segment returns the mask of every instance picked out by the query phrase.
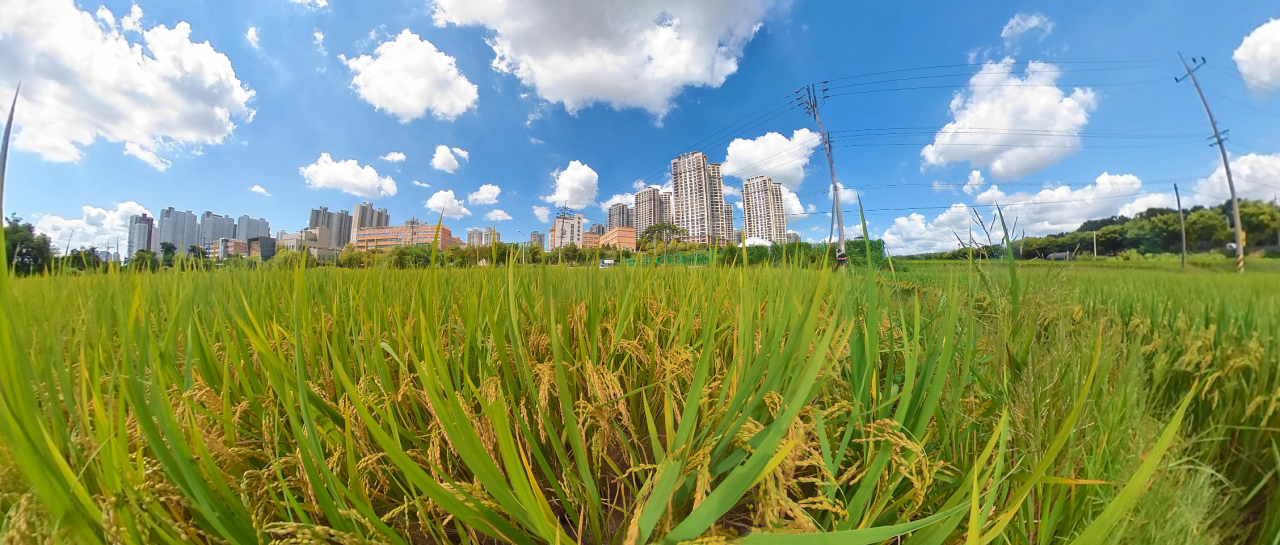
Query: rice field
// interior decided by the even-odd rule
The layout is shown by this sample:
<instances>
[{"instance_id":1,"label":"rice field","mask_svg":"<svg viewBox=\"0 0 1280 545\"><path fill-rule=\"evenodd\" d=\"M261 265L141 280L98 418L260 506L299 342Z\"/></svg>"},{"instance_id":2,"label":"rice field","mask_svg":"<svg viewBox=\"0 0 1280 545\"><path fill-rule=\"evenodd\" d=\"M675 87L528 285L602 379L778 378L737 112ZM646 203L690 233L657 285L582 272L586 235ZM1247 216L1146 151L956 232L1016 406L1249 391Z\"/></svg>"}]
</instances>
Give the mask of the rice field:
<instances>
[{"instance_id":1,"label":"rice field","mask_svg":"<svg viewBox=\"0 0 1280 545\"><path fill-rule=\"evenodd\" d=\"M593 543L896 544L1275 543L1280 537L1280 447L1280 282L1273 276L1089 267L910 263L892 270L829 271L771 267L585 269L553 267L399 270L300 269L98 274L0 280L0 539L7 543Z\"/></svg>"}]
</instances>

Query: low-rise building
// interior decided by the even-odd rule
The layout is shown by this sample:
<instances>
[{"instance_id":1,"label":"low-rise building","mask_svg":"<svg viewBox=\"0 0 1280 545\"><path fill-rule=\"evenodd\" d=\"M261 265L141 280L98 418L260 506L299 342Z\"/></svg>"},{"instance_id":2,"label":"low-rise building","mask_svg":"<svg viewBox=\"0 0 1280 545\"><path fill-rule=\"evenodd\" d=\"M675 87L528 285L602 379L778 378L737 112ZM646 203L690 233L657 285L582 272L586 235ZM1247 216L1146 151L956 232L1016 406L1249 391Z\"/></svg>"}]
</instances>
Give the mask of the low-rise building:
<instances>
[{"instance_id":1,"label":"low-rise building","mask_svg":"<svg viewBox=\"0 0 1280 545\"><path fill-rule=\"evenodd\" d=\"M585 249L588 248L598 248L600 244L601 235L591 231L588 231L582 234L582 240L581 247Z\"/></svg>"},{"instance_id":2,"label":"low-rise building","mask_svg":"<svg viewBox=\"0 0 1280 545\"><path fill-rule=\"evenodd\" d=\"M270 260L275 254L276 239L268 236L252 238L247 241L247 255L252 258L257 258L263 261Z\"/></svg>"},{"instance_id":3,"label":"low-rise building","mask_svg":"<svg viewBox=\"0 0 1280 545\"><path fill-rule=\"evenodd\" d=\"M601 236L599 242L600 246L609 246L618 249L624 249L632 251L636 251L636 231L634 227L627 227L624 226L611 229Z\"/></svg>"},{"instance_id":4,"label":"low-rise building","mask_svg":"<svg viewBox=\"0 0 1280 545\"><path fill-rule=\"evenodd\" d=\"M228 238L224 237L217 240L208 242L204 244L204 248L206 257L223 260L230 256L235 255L241 256L248 255L248 242L234 238Z\"/></svg>"},{"instance_id":5,"label":"low-rise building","mask_svg":"<svg viewBox=\"0 0 1280 545\"><path fill-rule=\"evenodd\" d=\"M331 246L330 231L326 225L314 228L305 229L297 233L287 233L281 236L276 245L278 250L289 250L308 253L322 261L336 260L339 251Z\"/></svg>"},{"instance_id":6,"label":"low-rise building","mask_svg":"<svg viewBox=\"0 0 1280 545\"><path fill-rule=\"evenodd\" d=\"M356 248L363 251L378 250L388 250L397 246L430 245L436 240L436 225L419 222L411 219L401 226L390 226L358 229L355 241ZM438 248L442 250L454 246L463 245L463 241L453 235L447 227L441 226L439 234Z\"/></svg>"}]
</instances>

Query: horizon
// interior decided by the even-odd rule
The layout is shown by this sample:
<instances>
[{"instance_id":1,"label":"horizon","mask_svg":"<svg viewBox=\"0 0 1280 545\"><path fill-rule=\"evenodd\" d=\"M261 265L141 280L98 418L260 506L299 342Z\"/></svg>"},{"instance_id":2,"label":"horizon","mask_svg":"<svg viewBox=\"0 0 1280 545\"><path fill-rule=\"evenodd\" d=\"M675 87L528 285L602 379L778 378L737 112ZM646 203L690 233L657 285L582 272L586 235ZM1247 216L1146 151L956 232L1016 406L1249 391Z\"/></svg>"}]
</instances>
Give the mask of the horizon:
<instances>
[{"instance_id":1,"label":"horizon","mask_svg":"<svg viewBox=\"0 0 1280 545\"><path fill-rule=\"evenodd\" d=\"M1239 198L1272 201L1280 191L1280 148L1271 136L1280 126L1280 23L1274 3L1249 1L1228 12L1191 2L1085 3L1066 11L1045 2L1001 2L973 6L860 6L801 0L718 1L673 8L653 2L624 3L609 10L564 10L565 2L538 0L507 7L455 0L368 4L321 0L272 0L223 8L190 2L40 0L12 5L0 26L0 92L6 103L21 80L3 211L35 224L60 249L126 241L129 216L144 211L155 219L164 208L267 219L273 232L299 230L314 207L351 211L361 201L389 211L393 226L411 217L439 219L455 233L492 226L503 234L546 232L559 205L568 205L592 224L605 222L612 203L633 204L637 189L669 185L670 162L684 152L701 151L725 169L725 196L742 228L742 183L751 176L766 175L783 187L788 229L811 243L828 237L832 183L814 119L789 103L794 90L819 81L827 92L820 111L831 138L847 233L861 232L853 199L862 199L869 231L894 256L956 249L954 231L971 229L972 207L986 216L999 204L1030 237L1069 232L1086 221L1174 205L1173 184L1182 189L1184 208L1227 201L1222 165L1205 114L1177 56L1206 60L1196 73L1225 134Z\"/></svg>"}]
</instances>

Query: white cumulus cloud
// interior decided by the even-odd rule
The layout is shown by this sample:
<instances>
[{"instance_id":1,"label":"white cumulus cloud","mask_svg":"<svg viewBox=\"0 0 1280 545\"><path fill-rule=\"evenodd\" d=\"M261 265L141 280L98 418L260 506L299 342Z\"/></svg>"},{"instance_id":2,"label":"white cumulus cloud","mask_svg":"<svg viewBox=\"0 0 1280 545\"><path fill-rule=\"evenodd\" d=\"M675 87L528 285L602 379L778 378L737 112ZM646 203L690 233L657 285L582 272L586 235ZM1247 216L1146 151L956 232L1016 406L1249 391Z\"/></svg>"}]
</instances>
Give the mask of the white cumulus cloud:
<instances>
[{"instance_id":1,"label":"white cumulus cloud","mask_svg":"<svg viewBox=\"0 0 1280 545\"><path fill-rule=\"evenodd\" d=\"M263 186L255 184L249 188L250 191L256 193L264 195L270 197L271 195Z\"/></svg>"},{"instance_id":2,"label":"white cumulus cloud","mask_svg":"<svg viewBox=\"0 0 1280 545\"><path fill-rule=\"evenodd\" d=\"M931 221L927 221L924 215L917 213L895 219L893 224L882 235L887 251L894 255L906 255L931 252L940 252L953 250L959 247L956 236L967 241L969 237L969 231L971 224L969 208L962 204L954 204L946 211L938 215Z\"/></svg>"},{"instance_id":3,"label":"white cumulus cloud","mask_svg":"<svg viewBox=\"0 0 1280 545\"><path fill-rule=\"evenodd\" d=\"M784 186L781 191L783 197L784 213L787 219L791 220L800 219L807 216L805 207L801 202L796 194L789 190Z\"/></svg>"},{"instance_id":4,"label":"white cumulus cloud","mask_svg":"<svg viewBox=\"0 0 1280 545\"><path fill-rule=\"evenodd\" d=\"M425 183L415 180L411 182L411 184L416 186L426 188L431 188L430 184Z\"/></svg>"},{"instance_id":5,"label":"white cumulus cloud","mask_svg":"<svg viewBox=\"0 0 1280 545\"><path fill-rule=\"evenodd\" d=\"M327 51L324 46L325 34L318 29L313 31L314 44L318 52L323 56L327 56Z\"/></svg>"},{"instance_id":6,"label":"white cumulus cloud","mask_svg":"<svg viewBox=\"0 0 1280 545\"><path fill-rule=\"evenodd\" d=\"M1254 91L1258 93L1273 92L1280 88L1280 19L1274 19L1260 26L1243 39L1242 43L1232 54L1239 72L1244 76L1245 83Z\"/></svg>"},{"instance_id":7,"label":"white cumulus cloud","mask_svg":"<svg viewBox=\"0 0 1280 545\"><path fill-rule=\"evenodd\" d=\"M513 74L545 100L563 104L570 113L602 101L616 108L642 108L660 117L672 109L672 100L687 86L719 87L736 70L745 45L753 38L766 18L789 4L790 0L709 0L675 3L664 0L607 0L567 2L560 0L435 0L434 21L439 27L449 24L486 27L493 33L489 43L495 52L494 69Z\"/></svg>"},{"instance_id":8,"label":"white cumulus cloud","mask_svg":"<svg viewBox=\"0 0 1280 545\"><path fill-rule=\"evenodd\" d=\"M533 206L532 208L533 212L538 219L541 223L545 223L549 222L550 218L551 211L549 207L539 206Z\"/></svg>"},{"instance_id":9,"label":"white cumulus cloud","mask_svg":"<svg viewBox=\"0 0 1280 545\"><path fill-rule=\"evenodd\" d=\"M491 221L508 221L512 219L512 216L500 209L495 209L485 214L484 219Z\"/></svg>"},{"instance_id":10,"label":"white cumulus cloud","mask_svg":"<svg viewBox=\"0 0 1280 545\"><path fill-rule=\"evenodd\" d=\"M630 206L635 206L635 193L623 193L621 194L616 194L606 201L600 204L600 207L603 212L607 213L610 207L617 203L621 203Z\"/></svg>"},{"instance_id":11,"label":"white cumulus cloud","mask_svg":"<svg viewBox=\"0 0 1280 545\"><path fill-rule=\"evenodd\" d=\"M389 162L396 163L402 162L406 160L406 154L399 152L392 152L380 157L378 159Z\"/></svg>"},{"instance_id":12,"label":"white cumulus cloud","mask_svg":"<svg viewBox=\"0 0 1280 545\"><path fill-rule=\"evenodd\" d=\"M0 12L0 89L14 89L20 80L24 86L15 118L14 147L36 153L47 161L78 162L83 156L83 148L100 139L123 144L126 152L163 171L170 163L160 155L189 145L220 144L236 127L233 119L251 121L254 111L248 107L255 94L237 78L230 59L207 42L191 42L192 28L187 22L178 22L171 28L161 24L144 29L142 9L135 4L116 27L114 15L103 6L92 13L80 10L72 0L45 0L37 1L5 1Z\"/></svg>"},{"instance_id":13,"label":"white cumulus cloud","mask_svg":"<svg viewBox=\"0 0 1280 545\"><path fill-rule=\"evenodd\" d=\"M462 149L455 147L450 148L453 153L464 160L469 162L469 153Z\"/></svg>"},{"instance_id":14,"label":"white cumulus cloud","mask_svg":"<svg viewBox=\"0 0 1280 545\"><path fill-rule=\"evenodd\" d=\"M967 194L972 195L981 190L985 186L986 182L980 171L975 170L970 173L966 182L962 190Z\"/></svg>"},{"instance_id":15,"label":"white cumulus cloud","mask_svg":"<svg viewBox=\"0 0 1280 545\"><path fill-rule=\"evenodd\" d=\"M443 190L435 192L425 204L426 208L442 214L446 217L454 219L458 219L471 213L464 205L464 203L456 198L453 190Z\"/></svg>"},{"instance_id":16,"label":"white cumulus cloud","mask_svg":"<svg viewBox=\"0 0 1280 545\"><path fill-rule=\"evenodd\" d=\"M1040 30L1040 40L1044 39L1051 34L1054 28L1054 22L1041 13L1030 14L1020 13L1010 19L1002 30L1001 35L1007 46L1011 46L1024 35L1034 30Z\"/></svg>"},{"instance_id":17,"label":"white cumulus cloud","mask_svg":"<svg viewBox=\"0 0 1280 545\"><path fill-rule=\"evenodd\" d=\"M584 208L593 204L598 192L598 174L588 166L574 159L565 169L558 169L551 173L555 186L554 192L550 195L542 196L542 200L557 206L567 206L571 208Z\"/></svg>"},{"instance_id":18,"label":"white cumulus cloud","mask_svg":"<svg viewBox=\"0 0 1280 545\"><path fill-rule=\"evenodd\" d=\"M1029 62L1024 78L1013 74L1014 60L1008 57L1000 62L989 62L971 78L968 88L956 94L950 105L952 120L936 134L934 143L923 148L921 155L926 165L941 166L966 160L973 168L987 167L991 175L998 179L1018 178L1050 166L1076 151L1081 145L1079 134L1088 121L1089 112L1096 107L1097 97L1091 89L1075 88L1069 96L1055 85L1061 71L1054 65L1040 62Z\"/></svg>"},{"instance_id":19,"label":"white cumulus cloud","mask_svg":"<svg viewBox=\"0 0 1280 545\"><path fill-rule=\"evenodd\" d=\"M434 153L432 160L432 166L436 169L453 174L459 167L460 163L455 155L455 151L445 145L438 145Z\"/></svg>"},{"instance_id":20,"label":"white cumulus cloud","mask_svg":"<svg viewBox=\"0 0 1280 545\"><path fill-rule=\"evenodd\" d=\"M133 215L144 214L152 215L145 207L134 201L115 203L114 210L87 205L81 206L82 216L78 218L68 218L52 214L34 214L33 218L36 231L49 237L54 247L64 252L68 245L73 249L92 245L105 251L109 246L114 252L117 247L126 247L128 236L128 220Z\"/></svg>"},{"instance_id":21,"label":"white cumulus cloud","mask_svg":"<svg viewBox=\"0 0 1280 545\"><path fill-rule=\"evenodd\" d=\"M290 2L295 4L299 4L311 9L316 9L323 8L328 6L328 0L290 0Z\"/></svg>"},{"instance_id":22,"label":"white cumulus cloud","mask_svg":"<svg viewBox=\"0 0 1280 545\"><path fill-rule=\"evenodd\" d=\"M773 182L778 183L790 190L795 191L799 189L805 175L804 170L816 148L821 144L821 138L815 133L803 128L793 132L792 137L788 138L777 132L770 132L753 140L737 139L730 143L726 159L722 167L723 174L744 179L760 175L769 176Z\"/></svg>"},{"instance_id":23,"label":"white cumulus cloud","mask_svg":"<svg viewBox=\"0 0 1280 545\"><path fill-rule=\"evenodd\" d=\"M246 33L246 39L254 49L259 49L259 31L256 27L250 26Z\"/></svg>"},{"instance_id":24,"label":"white cumulus cloud","mask_svg":"<svg viewBox=\"0 0 1280 545\"><path fill-rule=\"evenodd\" d=\"M329 152L321 153L318 160L312 164L299 169L309 187L316 189L328 188L371 199L395 195L397 191L396 182L390 177L381 177L372 166L361 166L353 159L334 162Z\"/></svg>"},{"instance_id":25,"label":"white cumulus cloud","mask_svg":"<svg viewBox=\"0 0 1280 545\"><path fill-rule=\"evenodd\" d=\"M467 201L472 204L480 204L491 205L497 203L501 190L499 186L492 184L483 184L474 192L467 196Z\"/></svg>"},{"instance_id":26,"label":"white cumulus cloud","mask_svg":"<svg viewBox=\"0 0 1280 545\"><path fill-rule=\"evenodd\" d=\"M378 44L373 56L364 55L344 61L354 74L352 85L363 99L374 106L395 116L403 123L422 117L430 110L437 119L452 120L474 106L478 99L477 86L471 83L457 69L455 59L439 51L435 45L406 29L393 40Z\"/></svg>"},{"instance_id":27,"label":"white cumulus cloud","mask_svg":"<svg viewBox=\"0 0 1280 545\"><path fill-rule=\"evenodd\" d=\"M1093 183L1077 189L1064 185L1043 189L1035 193L1018 192L1006 195L996 184L991 186L976 197L976 201L981 204L998 204L1002 206L1005 218L1011 229L1016 218L1018 235L1024 232L1031 237L1073 231L1086 220L1116 215L1142 188L1142 181L1136 176L1129 174L1117 175L1103 173Z\"/></svg>"}]
</instances>

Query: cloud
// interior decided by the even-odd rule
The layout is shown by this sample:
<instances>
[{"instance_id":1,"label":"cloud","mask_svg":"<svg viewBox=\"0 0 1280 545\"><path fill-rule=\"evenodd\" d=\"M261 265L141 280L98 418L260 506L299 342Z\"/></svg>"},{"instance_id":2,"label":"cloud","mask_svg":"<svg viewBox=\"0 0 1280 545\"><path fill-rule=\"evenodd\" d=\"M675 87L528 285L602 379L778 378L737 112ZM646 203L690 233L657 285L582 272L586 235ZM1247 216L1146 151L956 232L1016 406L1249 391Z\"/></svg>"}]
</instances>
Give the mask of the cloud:
<instances>
[{"instance_id":1,"label":"cloud","mask_svg":"<svg viewBox=\"0 0 1280 545\"><path fill-rule=\"evenodd\" d=\"M1266 155L1252 154L1232 158L1230 164L1234 182L1238 197L1263 200L1271 200L1280 190L1280 153ZM1200 180L1196 183L1191 202L1205 205L1218 204L1230 198L1230 192L1223 168L1219 165L1209 177ZM1184 197L1184 204L1189 200Z\"/></svg>"},{"instance_id":2,"label":"cloud","mask_svg":"<svg viewBox=\"0 0 1280 545\"><path fill-rule=\"evenodd\" d=\"M936 193L948 191L954 191L951 185L945 184L939 181L935 181L931 183L932 190Z\"/></svg>"},{"instance_id":3,"label":"cloud","mask_svg":"<svg viewBox=\"0 0 1280 545\"><path fill-rule=\"evenodd\" d=\"M469 162L469 153L462 149L455 147L451 148L453 154L461 158L465 161Z\"/></svg>"},{"instance_id":4,"label":"cloud","mask_svg":"<svg viewBox=\"0 0 1280 545\"><path fill-rule=\"evenodd\" d=\"M378 159L389 162L396 163L402 162L406 160L406 154L399 152L392 152L380 157Z\"/></svg>"},{"instance_id":5,"label":"cloud","mask_svg":"<svg viewBox=\"0 0 1280 545\"><path fill-rule=\"evenodd\" d=\"M968 89L956 93L950 105L953 120L936 133L935 142L923 148L921 154L924 164L938 167L966 160L973 168L988 167L991 175L998 179L1011 179L1027 175L1057 163L1081 147L1079 133L1088 121L1089 112L1096 107L1097 97L1091 89L1076 88L1069 96L1055 85L1060 73L1055 65L1039 62L1029 62L1024 79L1012 74L1015 61L1011 57L997 63L989 62L971 78Z\"/></svg>"},{"instance_id":6,"label":"cloud","mask_svg":"<svg viewBox=\"0 0 1280 545\"><path fill-rule=\"evenodd\" d=\"M551 212L550 208L542 206L533 206L532 208L533 212L538 219L542 223L546 223L550 221L550 216Z\"/></svg>"},{"instance_id":7,"label":"cloud","mask_svg":"<svg viewBox=\"0 0 1280 545\"><path fill-rule=\"evenodd\" d=\"M672 101L686 86L719 87L737 68L745 46L755 35L765 19L790 4L790 0L714 0L674 3L661 0L605 0L567 3L560 0L435 0L435 25L485 26L492 32L489 43L495 53L493 69L514 75L546 101L560 103L571 113L599 102L618 108L642 108L661 118L673 107Z\"/></svg>"},{"instance_id":8,"label":"cloud","mask_svg":"<svg viewBox=\"0 0 1280 545\"><path fill-rule=\"evenodd\" d=\"M1011 47L1024 35L1033 30L1040 30L1040 38L1041 42L1052 33L1055 23L1046 16L1040 13L1030 14L1019 13L1010 19L1002 30L1001 35L1007 47Z\"/></svg>"},{"instance_id":9,"label":"cloud","mask_svg":"<svg viewBox=\"0 0 1280 545\"><path fill-rule=\"evenodd\" d=\"M314 44L318 52L323 56L327 56L327 51L324 46L324 42L325 36L323 32L318 29L313 31Z\"/></svg>"},{"instance_id":10,"label":"cloud","mask_svg":"<svg viewBox=\"0 0 1280 545\"><path fill-rule=\"evenodd\" d=\"M432 195L429 200L425 203L425 207L442 214L446 217L454 219L458 219L471 213L464 205L462 201L458 200L452 190L441 190Z\"/></svg>"},{"instance_id":11,"label":"cloud","mask_svg":"<svg viewBox=\"0 0 1280 545\"><path fill-rule=\"evenodd\" d=\"M811 203L812 204L807 205L807 212L808 214L812 214L817 213L818 210L816 205Z\"/></svg>"},{"instance_id":12,"label":"cloud","mask_svg":"<svg viewBox=\"0 0 1280 545\"><path fill-rule=\"evenodd\" d=\"M295 4L299 4L311 9L318 9L323 8L328 6L328 0L290 0L290 2Z\"/></svg>"},{"instance_id":13,"label":"cloud","mask_svg":"<svg viewBox=\"0 0 1280 545\"><path fill-rule=\"evenodd\" d=\"M840 193L840 199L841 207L845 208L857 202L859 195L857 191L852 189L847 188L844 184L840 183L838 186ZM828 194L828 199L834 199L834 191L829 187L825 190Z\"/></svg>"},{"instance_id":14,"label":"cloud","mask_svg":"<svg viewBox=\"0 0 1280 545\"><path fill-rule=\"evenodd\" d=\"M545 142L539 139L535 138L531 136L528 136L528 140L529 140L531 144L537 145L540 144L544 144Z\"/></svg>"},{"instance_id":15,"label":"cloud","mask_svg":"<svg viewBox=\"0 0 1280 545\"><path fill-rule=\"evenodd\" d=\"M114 210L85 205L81 207L82 213L81 218L67 218L52 214L37 214L33 216L35 229L39 233L49 236L54 247L64 252L69 242L71 248L94 246L104 250L109 247L114 251L117 246L123 247L127 244L129 219L132 215L152 213L134 200L115 204Z\"/></svg>"},{"instance_id":16,"label":"cloud","mask_svg":"<svg viewBox=\"0 0 1280 545\"><path fill-rule=\"evenodd\" d=\"M787 219L799 219L807 216L805 208L796 194L782 186L781 191L783 199L784 213Z\"/></svg>"},{"instance_id":17,"label":"cloud","mask_svg":"<svg viewBox=\"0 0 1280 545\"><path fill-rule=\"evenodd\" d=\"M491 221L510 221L513 217L504 211L500 209L495 209L485 214L484 219Z\"/></svg>"},{"instance_id":18,"label":"cloud","mask_svg":"<svg viewBox=\"0 0 1280 545\"><path fill-rule=\"evenodd\" d=\"M722 167L723 174L744 179L761 175L768 176L774 181L793 191L799 190L805 175L804 170L816 148L821 144L821 138L815 133L803 128L793 132L790 139L777 132L770 132L753 140L737 139L729 144L727 157Z\"/></svg>"},{"instance_id":19,"label":"cloud","mask_svg":"<svg viewBox=\"0 0 1280 545\"><path fill-rule=\"evenodd\" d=\"M996 216L992 205L1000 205L1007 223L1014 235L1040 236L1075 231L1086 220L1121 215L1132 216L1151 207L1173 207L1173 196L1160 193L1142 193L1143 182L1135 175L1102 173L1093 183L1074 189L1066 185L1046 188L1035 193L1005 193L995 184L975 197L985 221L990 223ZM893 225L885 231L884 238L894 255L929 252L949 251L960 247L952 230L967 240L973 215L966 204L957 203L930 221L918 213L896 218ZM975 237L986 243L986 235L974 224ZM1276 174L1280 174L1280 156L1277 155ZM1003 236L993 232L994 241L999 242ZM1219 204L1220 199L1202 204Z\"/></svg>"},{"instance_id":20,"label":"cloud","mask_svg":"<svg viewBox=\"0 0 1280 545\"><path fill-rule=\"evenodd\" d=\"M970 173L966 182L962 189L967 195L972 195L981 190L985 186L986 182L980 171L975 170Z\"/></svg>"},{"instance_id":21,"label":"cloud","mask_svg":"<svg viewBox=\"0 0 1280 545\"><path fill-rule=\"evenodd\" d=\"M380 177L372 166L360 166L356 160L347 160L335 162L328 152L322 153L318 160L312 164L299 169L309 187L316 189L328 188L371 199L395 195L397 191L396 182L390 177Z\"/></svg>"},{"instance_id":22,"label":"cloud","mask_svg":"<svg viewBox=\"0 0 1280 545\"><path fill-rule=\"evenodd\" d=\"M588 166L574 159L565 169L558 169L552 172L551 176L555 183L555 191L550 195L540 197L546 202L559 206L567 206L571 208L584 208L593 204L598 192L598 174Z\"/></svg>"},{"instance_id":23,"label":"cloud","mask_svg":"<svg viewBox=\"0 0 1280 545\"><path fill-rule=\"evenodd\" d=\"M501 191L499 186L492 184L484 184L479 187L478 190L468 195L467 201L472 204L482 204L489 205L496 204Z\"/></svg>"},{"instance_id":24,"label":"cloud","mask_svg":"<svg viewBox=\"0 0 1280 545\"><path fill-rule=\"evenodd\" d=\"M615 204L620 203L630 206L635 206L635 193L623 193L621 194L616 194L606 201L600 204L601 210L606 213L610 210L608 209Z\"/></svg>"},{"instance_id":25,"label":"cloud","mask_svg":"<svg viewBox=\"0 0 1280 545\"><path fill-rule=\"evenodd\" d=\"M245 36L247 40L254 49L259 49L259 32L256 27L250 26L247 31Z\"/></svg>"},{"instance_id":26,"label":"cloud","mask_svg":"<svg viewBox=\"0 0 1280 545\"><path fill-rule=\"evenodd\" d=\"M431 187L430 184L425 183L415 180L411 182L411 184L420 187L427 188Z\"/></svg>"},{"instance_id":27,"label":"cloud","mask_svg":"<svg viewBox=\"0 0 1280 545\"><path fill-rule=\"evenodd\" d=\"M441 52L431 43L406 29L392 41L387 41L378 45L373 56L364 55L344 61L354 74L352 85L363 99L374 106L395 116L403 123L423 117L429 109L435 117L442 120L452 120L473 107L478 99L477 86L469 82L457 69L455 59Z\"/></svg>"},{"instance_id":28,"label":"cloud","mask_svg":"<svg viewBox=\"0 0 1280 545\"><path fill-rule=\"evenodd\" d=\"M432 160L432 164L433 168L452 174L459 168L460 164L453 152L447 145L438 145L434 153Z\"/></svg>"},{"instance_id":29,"label":"cloud","mask_svg":"<svg viewBox=\"0 0 1280 545\"><path fill-rule=\"evenodd\" d=\"M142 9L136 5L117 27L113 13L102 7L94 14L78 9L72 0L6 1L0 26L0 89L14 89L20 80L24 87L15 118L17 129L13 143L16 148L38 154L46 161L77 162L83 158L83 148L100 139L124 144L126 153L141 159L162 171L170 164L159 155L191 145L220 144L237 127L233 120L251 121L254 111L248 107L255 93L238 79L230 59L207 42L192 43L192 26L182 21L169 28L163 25L142 28Z\"/></svg>"},{"instance_id":30,"label":"cloud","mask_svg":"<svg viewBox=\"0 0 1280 545\"><path fill-rule=\"evenodd\" d=\"M263 186L259 185L254 185L248 189L255 193L261 194L269 197L272 196Z\"/></svg>"},{"instance_id":31,"label":"cloud","mask_svg":"<svg viewBox=\"0 0 1280 545\"><path fill-rule=\"evenodd\" d=\"M894 255L906 255L933 252L940 252L953 250L959 247L956 237L957 233L963 239L968 240L971 221L969 208L962 204L954 204L946 211L938 215L931 221L926 221L925 215L913 213L905 217L898 217L882 236L888 252Z\"/></svg>"},{"instance_id":32,"label":"cloud","mask_svg":"<svg viewBox=\"0 0 1280 545\"><path fill-rule=\"evenodd\" d=\"M1245 82L1254 92L1259 94L1273 92L1280 88L1280 19L1274 19L1260 26L1243 39L1242 43L1234 52L1232 57Z\"/></svg>"},{"instance_id":33,"label":"cloud","mask_svg":"<svg viewBox=\"0 0 1280 545\"><path fill-rule=\"evenodd\" d=\"M734 196L740 198L742 197L742 189L737 187L726 184L722 184L722 190L725 196Z\"/></svg>"}]
</instances>

